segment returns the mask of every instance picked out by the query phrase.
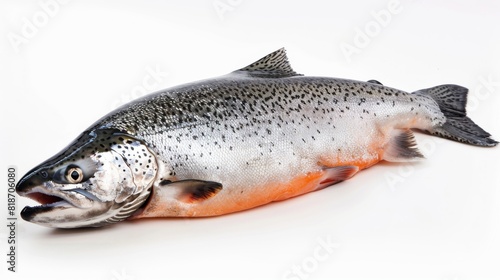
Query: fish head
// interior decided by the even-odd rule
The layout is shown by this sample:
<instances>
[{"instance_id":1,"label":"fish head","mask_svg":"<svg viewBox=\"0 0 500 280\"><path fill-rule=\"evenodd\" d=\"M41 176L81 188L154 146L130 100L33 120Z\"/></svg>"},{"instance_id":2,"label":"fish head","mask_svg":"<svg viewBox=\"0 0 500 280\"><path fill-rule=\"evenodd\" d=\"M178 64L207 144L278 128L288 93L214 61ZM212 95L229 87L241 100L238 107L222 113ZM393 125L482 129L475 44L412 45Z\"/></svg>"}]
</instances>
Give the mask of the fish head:
<instances>
[{"instance_id":1,"label":"fish head","mask_svg":"<svg viewBox=\"0 0 500 280\"><path fill-rule=\"evenodd\" d=\"M28 206L21 211L21 217L25 220L45 226L59 228L95 227L114 223L125 219L132 215L149 197L152 184L157 172L156 157L143 142L127 134L108 129L85 132L59 153L29 171L17 184L16 191L19 195L33 199L42 204L34 207Z\"/></svg>"}]
</instances>

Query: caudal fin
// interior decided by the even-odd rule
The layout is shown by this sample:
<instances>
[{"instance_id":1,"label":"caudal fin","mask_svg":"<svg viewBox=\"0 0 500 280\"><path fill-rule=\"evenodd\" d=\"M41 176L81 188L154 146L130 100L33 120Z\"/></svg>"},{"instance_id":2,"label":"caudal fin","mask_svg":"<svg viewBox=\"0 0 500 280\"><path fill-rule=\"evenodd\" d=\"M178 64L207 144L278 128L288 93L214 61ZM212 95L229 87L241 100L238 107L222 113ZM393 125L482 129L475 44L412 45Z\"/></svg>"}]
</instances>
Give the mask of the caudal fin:
<instances>
[{"instance_id":1,"label":"caudal fin","mask_svg":"<svg viewBox=\"0 0 500 280\"><path fill-rule=\"evenodd\" d=\"M433 135L469 144L480 146L496 146L498 142L490 138L491 134L490 134L474 123L471 119L466 116L466 108L468 89L457 85L440 85L431 88L420 90L416 93L422 94L426 94L435 100L443 114L445 115L446 121L442 126L433 128L433 130L428 131Z\"/></svg>"}]
</instances>

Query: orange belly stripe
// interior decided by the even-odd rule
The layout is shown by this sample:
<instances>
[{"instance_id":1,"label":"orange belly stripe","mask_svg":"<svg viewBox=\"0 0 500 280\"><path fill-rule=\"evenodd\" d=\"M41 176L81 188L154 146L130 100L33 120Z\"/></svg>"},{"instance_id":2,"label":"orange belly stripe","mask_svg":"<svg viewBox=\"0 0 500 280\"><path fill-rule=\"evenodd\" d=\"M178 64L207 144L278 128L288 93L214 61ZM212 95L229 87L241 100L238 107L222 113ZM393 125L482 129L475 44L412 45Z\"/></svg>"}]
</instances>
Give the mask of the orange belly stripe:
<instances>
[{"instance_id":1,"label":"orange belly stripe","mask_svg":"<svg viewBox=\"0 0 500 280\"><path fill-rule=\"evenodd\" d=\"M279 201L304 194L327 186L329 182L335 183L349 178L359 170L366 168L378 162L378 159L369 161L356 161L344 163L340 166L351 165L355 167L351 173L347 174L345 178L332 178L332 171L327 169L313 172L298 176L284 183L275 183L262 186L253 187L243 186L223 186L222 190L214 196L203 201L191 203L186 203L178 201L171 197L163 196L157 192L153 192L153 196L148 204L141 213L137 215L133 218L158 217L192 217L215 216L241 211L259 206L275 201Z\"/></svg>"}]
</instances>

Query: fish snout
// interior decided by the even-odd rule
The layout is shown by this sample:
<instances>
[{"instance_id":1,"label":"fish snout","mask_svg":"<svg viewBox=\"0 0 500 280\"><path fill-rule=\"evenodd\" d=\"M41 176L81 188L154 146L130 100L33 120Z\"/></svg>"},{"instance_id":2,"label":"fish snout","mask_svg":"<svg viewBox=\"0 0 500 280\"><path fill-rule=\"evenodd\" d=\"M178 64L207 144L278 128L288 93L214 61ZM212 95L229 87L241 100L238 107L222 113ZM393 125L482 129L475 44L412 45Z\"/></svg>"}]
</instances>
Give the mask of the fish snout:
<instances>
[{"instance_id":1,"label":"fish snout","mask_svg":"<svg viewBox=\"0 0 500 280\"><path fill-rule=\"evenodd\" d=\"M27 174L23 177L19 181L16 186L16 192L21 196L25 196L31 192L32 192L34 188L43 184L43 182L47 180L48 175L46 171L40 171L42 172L33 173L29 173Z\"/></svg>"}]
</instances>

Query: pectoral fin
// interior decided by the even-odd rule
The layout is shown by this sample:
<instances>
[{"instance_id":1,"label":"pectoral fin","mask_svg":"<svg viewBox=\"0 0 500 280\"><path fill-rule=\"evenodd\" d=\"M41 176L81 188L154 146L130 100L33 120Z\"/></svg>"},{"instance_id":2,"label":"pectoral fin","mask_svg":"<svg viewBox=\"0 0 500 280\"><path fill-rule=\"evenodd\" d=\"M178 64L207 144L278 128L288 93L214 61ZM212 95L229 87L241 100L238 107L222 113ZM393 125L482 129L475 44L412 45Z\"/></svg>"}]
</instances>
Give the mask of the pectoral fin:
<instances>
[{"instance_id":1,"label":"pectoral fin","mask_svg":"<svg viewBox=\"0 0 500 280\"><path fill-rule=\"evenodd\" d=\"M168 188L177 188L178 192L177 199L182 202L191 203L199 202L210 198L217 194L222 188L222 184L216 182L199 180L182 180L177 182L164 181L159 184L162 186Z\"/></svg>"}]
</instances>

